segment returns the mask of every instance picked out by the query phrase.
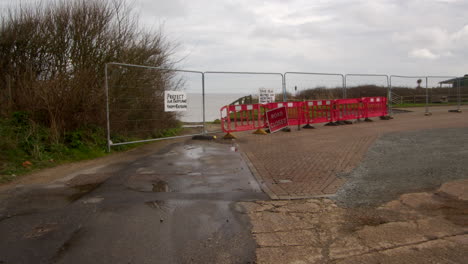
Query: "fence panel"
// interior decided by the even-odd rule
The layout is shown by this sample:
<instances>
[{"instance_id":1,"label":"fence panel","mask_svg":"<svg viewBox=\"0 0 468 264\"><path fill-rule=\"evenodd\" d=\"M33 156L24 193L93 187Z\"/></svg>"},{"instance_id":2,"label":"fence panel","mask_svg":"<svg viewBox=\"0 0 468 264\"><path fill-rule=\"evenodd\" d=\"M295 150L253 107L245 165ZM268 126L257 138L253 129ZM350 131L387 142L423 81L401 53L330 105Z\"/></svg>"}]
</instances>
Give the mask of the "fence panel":
<instances>
[{"instance_id":1,"label":"fence panel","mask_svg":"<svg viewBox=\"0 0 468 264\"><path fill-rule=\"evenodd\" d=\"M452 108L459 110L461 109L462 97L461 95L460 82L455 76L428 76L428 98L429 96L428 102L430 107L432 111L437 111L437 108L433 106L439 106L448 105ZM451 84L450 80L455 80Z\"/></svg>"},{"instance_id":2,"label":"fence panel","mask_svg":"<svg viewBox=\"0 0 468 264\"><path fill-rule=\"evenodd\" d=\"M264 88L273 89L275 96L275 101L283 101L283 75L279 73L251 72L233 72L207 71L205 74L205 97L207 129L210 131L216 131L219 127L214 121L219 118L219 109L224 106L230 105L249 104L257 104L259 101L259 89Z\"/></svg>"},{"instance_id":3,"label":"fence panel","mask_svg":"<svg viewBox=\"0 0 468 264\"><path fill-rule=\"evenodd\" d=\"M203 72L164 69L146 66L117 63L107 63L105 72L106 76L107 114L108 151L113 146L171 138L181 137L176 135L187 137L203 133L203 109L202 105L203 83ZM176 91L185 92L187 96L187 107L186 111L165 112L165 95L166 91Z\"/></svg>"},{"instance_id":4,"label":"fence panel","mask_svg":"<svg viewBox=\"0 0 468 264\"><path fill-rule=\"evenodd\" d=\"M285 82L285 89L289 101L319 100L324 99L333 99L346 98L346 92L344 88L344 75L333 73L320 73L298 72L287 72L284 74Z\"/></svg>"},{"instance_id":5,"label":"fence panel","mask_svg":"<svg viewBox=\"0 0 468 264\"><path fill-rule=\"evenodd\" d=\"M389 76L384 74L345 74L345 81L346 93L349 98L374 97L380 96L385 97L389 97Z\"/></svg>"},{"instance_id":6,"label":"fence panel","mask_svg":"<svg viewBox=\"0 0 468 264\"><path fill-rule=\"evenodd\" d=\"M426 76L412 76L390 75L390 87L391 95L389 103L391 109L412 106L425 106L425 113L428 114L429 113L428 102L428 85Z\"/></svg>"}]
</instances>

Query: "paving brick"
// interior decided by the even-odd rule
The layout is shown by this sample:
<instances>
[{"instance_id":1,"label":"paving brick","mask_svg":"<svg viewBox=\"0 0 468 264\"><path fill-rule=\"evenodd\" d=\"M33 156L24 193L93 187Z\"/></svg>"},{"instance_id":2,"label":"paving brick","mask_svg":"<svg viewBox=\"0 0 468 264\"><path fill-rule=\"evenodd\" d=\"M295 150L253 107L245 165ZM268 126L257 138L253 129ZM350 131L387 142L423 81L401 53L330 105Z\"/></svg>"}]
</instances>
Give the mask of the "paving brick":
<instances>
[{"instance_id":1,"label":"paving brick","mask_svg":"<svg viewBox=\"0 0 468 264\"><path fill-rule=\"evenodd\" d=\"M448 113L445 108L437 108L432 116L424 116L422 110L417 108L415 112L396 115L394 120L385 121L374 118L374 122L369 123L365 122L345 126L331 127L326 127L321 124L314 125L318 129L297 131L295 127L292 127L292 132L279 132L267 135L254 135L249 132L238 133L238 141L241 151L245 152L247 157L255 167L258 175L270 191L281 198L296 198L302 196L306 197L332 194L336 192L345 181L338 174L351 172L359 163L375 140L385 133L438 128L468 127L467 121L468 113Z\"/></svg>"}]
</instances>

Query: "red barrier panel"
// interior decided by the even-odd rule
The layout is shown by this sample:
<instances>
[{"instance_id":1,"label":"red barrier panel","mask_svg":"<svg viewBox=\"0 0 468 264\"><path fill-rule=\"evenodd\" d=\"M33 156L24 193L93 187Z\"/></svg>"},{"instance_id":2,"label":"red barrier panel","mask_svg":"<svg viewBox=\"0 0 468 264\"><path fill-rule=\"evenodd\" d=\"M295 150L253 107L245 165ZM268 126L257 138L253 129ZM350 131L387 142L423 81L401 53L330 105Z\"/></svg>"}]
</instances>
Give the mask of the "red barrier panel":
<instances>
[{"instance_id":1,"label":"red barrier panel","mask_svg":"<svg viewBox=\"0 0 468 264\"><path fill-rule=\"evenodd\" d=\"M342 99L334 100L335 104L335 108L336 120L339 121L343 121L353 119L358 119L362 117L362 114L364 106L362 99L355 98L353 99Z\"/></svg>"},{"instance_id":2,"label":"red barrier panel","mask_svg":"<svg viewBox=\"0 0 468 264\"><path fill-rule=\"evenodd\" d=\"M249 104L245 105L230 105L222 107L220 111L221 113L221 127L223 131L227 133L234 132L250 130L254 130L259 128L263 128L266 124L265 119L265 110L263 105L259 104Z\"/></svg>"},{"instance_id":3,"label":"red barrier panel","mask_svg":"<svg viewBox=\"0 0 468 264\"><path fill-rule=\"evenodd\" d=\"M305 124L321 123L332 122L334 121L334 107L333 100L316 100L312 101L305 101L303 107L305 114Z\"/></svg>"},{"instance_id":4,"label":"red barrier panel","mask_svg":"<svg viewBox=\"0 0 468 264\"><path fill-rule=\"evenodd\" d=\"M362 98L363 101L366 106L366 118L372 117L376 117L387 116L387 98L383 97L366 97Z\"/></svg>"},{"instance_id":5,"label":"red barrier panel","mask_svg":"<svg viewBox=\"0 0 468 264\"><path fill-rule=\"evenodd\" d=\"M387 98L383 97L365 97L363 98L329 100L320 100L297 102L284 102L263 104L233 105L225 106L221 108L221 126L223 131L227 133L258 129L267 127L266 117L265 115L266 111L282 107L286 107L288 118L288 125L299 125L343 121L353 119L376 117L387 116Z\"/></svg>"},{"instance_id":6,"label":"red barrier panel","mask_svg":"<svg viewBox=\"0 0 468 264\"><path fill-rule=\"evenodd\" d=\"M286 107L288 118L288 125L299 125L303 123L305 118L304 116L302 107L304 102L277 102L273 103L269 103L264 106L269 110L275 109L281 107Z\"/></svg>"}]
</instances>

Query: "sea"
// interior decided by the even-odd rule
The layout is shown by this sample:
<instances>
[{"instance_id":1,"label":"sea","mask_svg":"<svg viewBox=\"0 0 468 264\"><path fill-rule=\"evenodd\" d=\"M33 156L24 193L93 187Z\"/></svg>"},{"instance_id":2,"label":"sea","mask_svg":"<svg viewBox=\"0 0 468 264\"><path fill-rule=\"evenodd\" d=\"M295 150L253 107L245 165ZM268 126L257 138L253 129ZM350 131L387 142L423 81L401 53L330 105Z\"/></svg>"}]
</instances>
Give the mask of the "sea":
<instances>
[{"instance_id":1,"label":"sea","mask_svg":"<svg viewBox=\"0 0 468 264\"><path fill-rule=\"evenodd\" d=\"M240 98L249 95L247 94L214 94L207 93L205 96L205 118L207 122L210 122L220 118L220 109L224 106L228 105ZM202 94L188 93L187 96L187 111L183 112L180 112L180 121L188 123L197 123L203 121L203 107Z\"/></svg>"}]
</instances>

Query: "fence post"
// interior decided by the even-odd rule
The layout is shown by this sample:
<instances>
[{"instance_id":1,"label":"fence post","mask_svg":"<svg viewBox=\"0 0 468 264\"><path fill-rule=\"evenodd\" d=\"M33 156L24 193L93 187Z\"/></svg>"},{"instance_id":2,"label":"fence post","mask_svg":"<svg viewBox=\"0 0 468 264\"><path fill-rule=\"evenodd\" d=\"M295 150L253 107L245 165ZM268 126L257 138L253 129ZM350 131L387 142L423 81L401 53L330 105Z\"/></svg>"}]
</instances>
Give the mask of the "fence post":
<instances>
[{"instance_id":1,"label":"fence post","mask_svg":"<svg viewBox=\"0 0 468 264\"><path fill-rule=\"evenodd\" d=\"M460 111L461 109L461 80L460 77L457 81L458 91L458 95L457 99L458 103L458 109L456 110Z\"/></svg>"},{"instance_id":2,"label":"fence post","mask_svg":"<svg viewBox=\"0 0 468 264\"><path fill-rule=\"evenodd\" d=\"M8 113L12 112L13 106L13 99L11 85L11 80L10 75L7 75L7 82L8 98L8 110L7 108Z\"/></svg>"},{"instance_id":3,"label":"fence post","mask_svg":"<svg viewBox=\"0 0 468 264\"><path fill-rule=\"evenodd\" d=\"M342 80L343 94L343 98L346 99L347 97L347 93L346 80L346 76L342 74L341 73Z\"/></svg>"},{"instance_id":4,"label":"fence post","mask_svg":"<svg viewBox=\"0 0 468 264\"><path fill-rule=\"evenodd\" d=\"M426 102L425 111L425 115L428 116L430 115L429 110L429 100L428 85L428 78L426 75L425 80L426 78Z\"/></svg>"},{"instance_id":5,"label":"fence post","mask_svg":"<svg viewBox=\"0 0 468 264\"><path fill-rule=\"evenodd\" d=\"M206 119L205 114L206 116L205 109L205 76L204 72L201 73L202 77L202 106L203 130L202 134L205 135L206 135Z\"/></svg>"},{"instance_id":6,"label":"fence post","mask_svg":"<svg viewBox=\"0 0 468 264\"><path fill-rule=\"evenodd\" d=\"M110 153L111 144L110 141L110 122L109 103L109 98L108 79L108 63L106 63L105 66L105 87L106 105L106 113L107 125L106 123L107 129L107 152Z\"/></svg>"},{"instance_id":7,"label":"fence post","mask_svg":"<svg viewBox=\"0 0 468 264\"><path fill-rule=\"evenodd\" d=\"M282 82L283 96L283 102L287 102L286 84L286 73L282 74L281 73L282 78Z\"/></svg>"}]
</instances>

